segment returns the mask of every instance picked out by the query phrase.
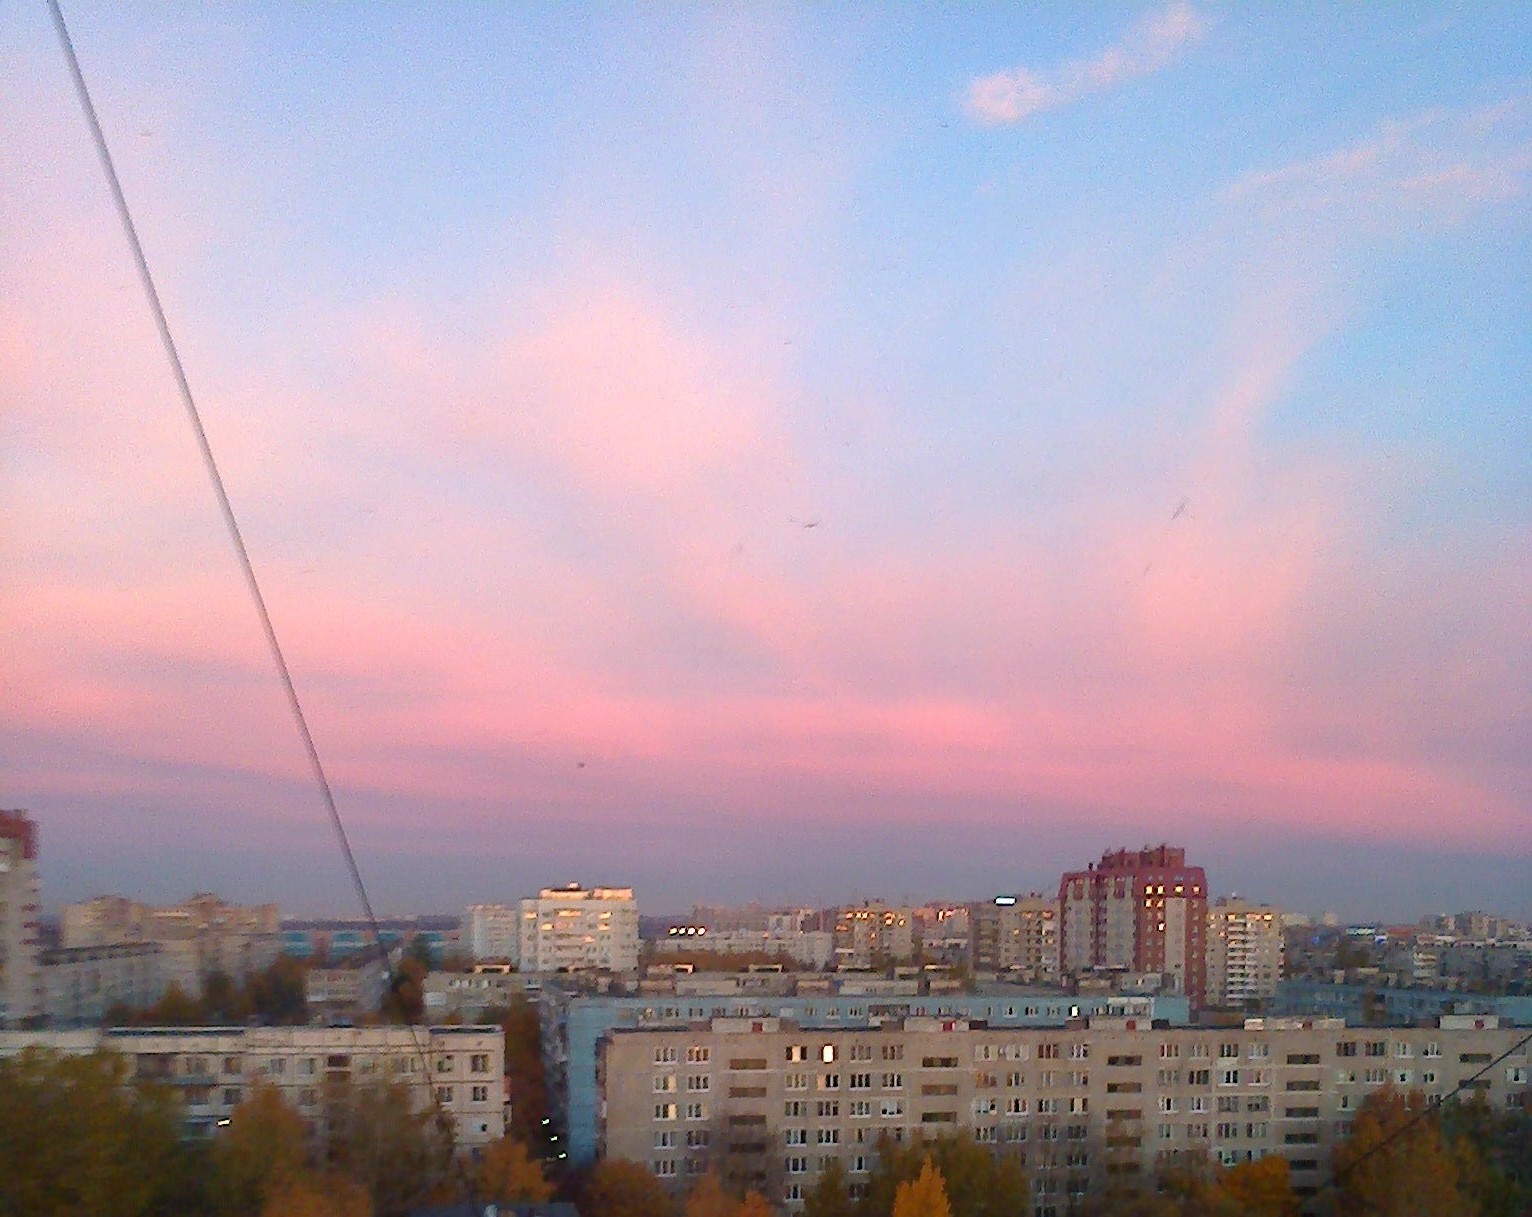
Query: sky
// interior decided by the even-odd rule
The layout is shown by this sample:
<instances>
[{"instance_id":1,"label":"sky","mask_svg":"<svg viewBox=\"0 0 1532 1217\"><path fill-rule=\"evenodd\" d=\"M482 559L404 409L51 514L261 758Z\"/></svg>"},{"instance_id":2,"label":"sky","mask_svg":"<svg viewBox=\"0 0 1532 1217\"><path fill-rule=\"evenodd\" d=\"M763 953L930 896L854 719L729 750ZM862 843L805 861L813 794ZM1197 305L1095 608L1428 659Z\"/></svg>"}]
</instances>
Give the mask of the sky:
<instances>
[{"instance_id":1,"label":"sky","mask_svg":"<svg viewBox=\"0 0 1532 1217\"><path fill-rule=\"evenodd\" d=\"M645 912L713 902L966 898L1043 888L1108 849L1170 840L1207 868L1211 887L1308 911L1400 919L1471 907L1532 917L1532 11L1526 4L560 5L126 5L70 0L64 8L172 326L375 907L396 913L512 899L557 882L632 884ZM349 883L240 576L41 0L0 13L0 800L39 821L45 904L111 891L167 902L201 889L310 914L355 912Z\"/></svg>"}]
</instances>

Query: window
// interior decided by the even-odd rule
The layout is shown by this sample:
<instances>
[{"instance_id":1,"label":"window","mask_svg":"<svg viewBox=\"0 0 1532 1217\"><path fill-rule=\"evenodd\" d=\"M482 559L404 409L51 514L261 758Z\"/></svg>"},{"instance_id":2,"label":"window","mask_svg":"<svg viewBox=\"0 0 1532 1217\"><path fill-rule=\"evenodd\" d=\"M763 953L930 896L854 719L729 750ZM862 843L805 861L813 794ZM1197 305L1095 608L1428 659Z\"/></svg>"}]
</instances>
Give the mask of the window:
<instances>
[{"instance_id":1,"label":"window","mask_svg":"<svg viewBox=\"0 0 1532 1217\"><path fill-rule=\"evenodd\" d=\"M784 1076L784 1090L806 1090L808 1086L808 1075L804 1073L791 1073Z\"/></svg>"},{"instance_id":2,"label":"window","mask_svg":"<svg viewBox=\"0 0 1532 1217\"><path fill-rule=\"evenodd\" d=\"M706 1074L693 1074L687 1076L687 1091L692 1092L707 1092L710 1088L710 1076Z\"/></svg>"},{"instance_id":3,"label":"window","mask_svg":"<svg viewBox=\"0 0 1532 1217\"><path fill-rule=\"evenodd\" d=\"M676 1133L672 1130L655 1132L653 1136L652 1147L656 1149L673 1148L676 1144Z\"/></svg>"},{"instance_id":4,"label":"window","mask_svg":"<svg viewBox=\"0 0 1532 1217\"><path fill-rule=\"evenodd\" d=\"M790 1175L799 1174L806 1174L808 1170L808 1158L804 1156L790 1156L785 1159L785 1172Z\"/></svg>"},{"instance_id":5,"label":"window","mask_svg":"<svg viewBox=\"0 0 1532 1217\"><path fill-rule=\"evenodd\" d=\"M475 1103L483 1103L489 1101L489 1088L485 1085L475 1085L471 1087L471 1101Z\"/></svg>"},{"instance_id":6,"label":"window","mask_svg":"<svg viewBox=\"0 0 1532 1217\"><path fill-rule=\"evenodd\" d=\"M840 1088L840 1074L829 1073L831 1074L821 1074L818 1078L818 1090L832 1090Z\"/></svg>"},{"instance_id":7,"label":"window","mask_svg":"<svg viewBox=\"0 0 1532 1217\"><path fill-rule=\"evenodd\" d=\"M824 1044L820 1050L820 1059L822 1063L833 1063L836 1059L836 1047L832 1044Z\"/></svg>"},{"instance_id":8,"label":"window","mask_svg":"<svg viewBox=\"0 0 1532 1217\"><path fill-rule=\"evenodd\" d=\"M1179 1045L1174 1043L1161 1043L1159 1046L1159 1055L1161 1059L1172 1059L1179 1058L1180 1054Z\"/></svg>"},{"instance_id":9,"label":"window","mask_svg":"<svg viewBox=\"0 0 1532 1217\"><path fill-rule=\"evenodd\" d=\"M885 1044L881 1046L881 1059L885 1061L899 1061L904 1059L904 1046L901 1044Z\"/></svg>"},{"instance_id":10,"label":"window","mask_svg":"<svg viewBox=\"0 0 1532 1217\"><path fill-rule=\"evenodd\" d=\"M1226 1069L1221 1071L1219 1084L1223 1086L1236 1086L1240 1084L1240 1071L1237 1069Z\"/></svg>"},{"instance_id":11,"label":"window","mask_svg":"<svg viewBox=\"0 0 1532 1217\"><path fill-rule=\"evenodd\" d=\"M435 1090L435 1100L438 1105L450 1105L453 1100L453 1088L449 1086L438 1086ZM317 1102L317 1097L306 1100L300 1099L300 1102L306 1102L311 1105ZM303 1095L313 1096L316 1092L304 1090Z\"/></svg>"},{"instance_id":12,"label":"window","mask_svg":"<svg viewBox=\"0 0 1532 1217\"><path fill-rule=\"evenodd\" d=\"M480 1074L488 1073L490 1066L489 1064L490 1058L488 1054L474 1054L470 1056L470 1072Z\"/></svg>"},{"instance_id":13,"label":"window","mask_svg":"<svg viewBox=\"0 0 1532 1217\"><path fill-rule=\"evenodd\" d=\"M677 1119L677 1106L673 1103L661 1103L654 1106L654 1118L657 1122Z\"/></svg>"},{"instance_id":14,"label":"window","mask_svg":"<svg viewBox=\"0 0 1532 1217\"><path fill-rule=\"evenodd\" d=\"M676 1074L665 1073L653 1076L653 1090L657 1093L671 1093L676 1091L677 1087Z\"/></svg>"},{"instance_id":15,"label":"window","mask_svg":"<svg viewBox=\"0 0 1532 1217\"><path fill-rule=\"evenodd\" d=\"M835 1128L821 1128L817 1130L816 1139L816 1144L821 1145L834 1145L839 1143L839 1130Z\"/></svg>"},{"instance_id":16,"label":"window","mask_svg":"<svg viewBox=\"0 0 1532 1217\"><path fill-rule=\"evenodd\" d=\"M821 1100L816 1102L816 1115L820 1118L839 1118L839 1102L834 1100Z\"/></svg>"},{"instance_id":17,"label":"window","mask_svg":"<svg viewBox=\"0 0 1532 1217\"><path fill-rule=\"evenodd\" d=\"M852 1100L849 1106L849 1115L854 1118L870 1117L872 1113L872 1101L867 1099Z\"/></svg>"},{"instance_id":18,"label":"window","mask_svg":"<svg viewBox=\"0 0 1532 1217\"><path fill-rule=\"evenodd\" d=\"M700 1102L688 1102L685 1106L685 1119L694 1121L706 1119L706 1105Z\"/></svg>"},{"instance_id":19,"label":"window","mask_svg":"<svg viewBox=\"0 0 1532 1217\"><path fill-rule=\"evenodd\" d=\"M788 1146L802 1146L807 1144L808 1129L804 1128L786 1128L784 1132L784 1144Z\"/></svg>"},{"instance_id":20,"label":"window","mask_svg":"<svg viewBox=\"0 0 1532 1217\"><path fill-rule=\"evenodd\" d=\"M850 1061L872 1061L872 1045L864 1043L852 1044L848 1054Z\"/></svg>"},{"instance_id":21,"label":"window","mask_svg":"<svg viewBox=\"0 0 1532 1217\"><path fill-rule=\"evenodd\" d=\"M676 1162L674 1158L651 1160L650 1165L651 1173L660 1178L670 1178L676 1176Z\"/></svg>"},{"instance_id":22,"label":"window","mask_svg":"<svg viewBox=\"0 0 1532 1217\"><path fill-rule=\"evenodd\" d=\"M676 1063L678 1050L673 1045L655 1048L653 1055L653 1063L658 1064Z\"/></svg>"},{"instance_id":23,"label":"window","mask_svg":"<svg viewBox=\"0 0 1532 1217\"><path fill-rule=\"evenodd\" d=\"M849 1088L853 1090L872 1088L872 1075L869 1073L852 1073L849 1078Z\"/></svg>"},{"instance_id":24,"label":"window","mask_svg":"<svg viewBox=\"0 0 1532 1217\"><path fill-rule=\"evenodd\" d=\"M804 1100L792 1100L784 1103L784 1114L786 1118L799 1118L806 1117L808 1105Z\"/></svg>"},{"instance_id":25,"label":"window","mask_svg":"<svg viewBox=\"0 0 1532 1217\"><path fill-rule=\"evenodd\" d=\"M807 1061L808 1045L789 1045L785 1050L785 1060L791 1063Z\"/></svg>"},{"instance_id":26,"label":"window","mask_svg":"<svg viewBox=\"0 0 1532 1217\"><path fill-rule=\"evenodd\" d=\"M695 1064L708 1063L710 1059L710 1048L705 1046L692 1046L687 1049L686 1059L688 1064Z\"/></svg>"},{"instance_id":27,"label":"window","mask_svg":"<svg viewBox=\"0 0 1532 1217\"><path fill-rule=\"evenodd\" d=\"M705 1129L695 1129L686 1131L686 1148L691 1149L705 1149L709 1147L710 1141L710 1131Z\"/></svg>"},{"instance_id":28,"label":"window","mask_svg":"<svg viewBox=\"0 0 1532 1217\"><path fill-rule=\"evenodd\" d=\"M905 1109L904 1100L895 1098L886 1098L881 1101L880 1115L884 1118L894 1118L903 1116Z\"/></svg>"},{"instance_id":29,"label":"window","mask_svg":"<svg viewBox=\"0 0 1532 1217\"><path fill-rule=\"evenodd\" d=\"M1240 1055L1240 1045L1236 1042L1225 1042L1220 1044L1219 1049L1219 1055L1220 1059L1238 1059Z\"/></svg>"},{"instance_id":30,"label":"window","mask_svg":"<svg viewBox=\"0 0 1532 1217\"><path fill-rule=\"evenodd\" d=\"M902 1074L898 1073L885 1073L881 1075L881 1088L886 1089L896 1090L902 1088Z\"/></svg>"},{"instance_id":31,"label":"window","mask_svg":"<svg viewBox=\"0 0 1532 1217\"><path fill-rule=\"evenodd\" d=\"M224 1106L232 1107L238 1105L241 1100L241 1092L239 1088L226 1088L223 1092L222 1101Z\"/></svg>"}]
</instances>

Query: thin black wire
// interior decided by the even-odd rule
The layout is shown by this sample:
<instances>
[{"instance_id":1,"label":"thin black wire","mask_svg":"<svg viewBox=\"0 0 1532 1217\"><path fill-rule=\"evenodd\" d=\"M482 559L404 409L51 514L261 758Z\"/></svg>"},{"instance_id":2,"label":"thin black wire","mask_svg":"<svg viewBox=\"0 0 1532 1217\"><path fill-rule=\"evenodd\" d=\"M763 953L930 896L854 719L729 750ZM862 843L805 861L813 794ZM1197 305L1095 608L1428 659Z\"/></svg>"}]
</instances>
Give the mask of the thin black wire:
<instances>
[{"instance_id":1,"label":"thin black wire","mask_svg":"<svg viewBox=\"0 0 1532 1217\"><path fill-rule=\"evenodd\" d=\"M1342 1180L1367 1161L1410 1132L1413 1128L1441 1112L1443 1108L1454 1100L1473 1082L1484 1076L1532 1041L1531 1032L1474 1073L1463 1079L1438 1103L1429 1103L1407 1121L1340 1170L1332 1171L1329 1179L1307 1198L1300 1211L1306 1210L1324 1194L1338 1187Z\"/></svg>"},{"instance_id":2,"label":"thin black wire","mask_svg":"<svg viewBox=\"0 0 1532 1217\"><path fill-rule=\"evenodd\" d=\"M47 0L56 30L143 287L168 361L244 578L311 769L392 991L398 981L331 787L216 460L207 435L123 189L58 0ZM439 1116L443 1114L436 1102L428 1052L415 1025L405 1019L424 1070L424 1083Z\"/></svg>"}]
</instances>

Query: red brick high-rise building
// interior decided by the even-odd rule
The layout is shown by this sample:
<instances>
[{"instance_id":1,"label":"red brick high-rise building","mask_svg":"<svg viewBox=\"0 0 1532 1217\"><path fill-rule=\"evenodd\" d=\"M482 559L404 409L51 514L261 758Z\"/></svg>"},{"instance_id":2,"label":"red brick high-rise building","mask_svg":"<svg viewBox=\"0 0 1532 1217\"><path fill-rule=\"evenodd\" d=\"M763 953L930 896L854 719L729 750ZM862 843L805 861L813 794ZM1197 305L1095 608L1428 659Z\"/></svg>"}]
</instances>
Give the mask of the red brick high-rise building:
<instances>
[{"instance_id":1,"label":"red brick high-rise building","mask_svg":"<svg viewBox=\"0 0 1532 1217\"><path fill-rule=\"evenodd\" d=\"M1072 977L1096 968L1120 968L1131 972L1168 974L1196 1007L1205 1001L1208 888L1203 868L1186 865L1184 848L1162 845L1151 848L1110 851L1084 870L1064 873L1059 888L1060 923L1059 940L1061 974Z\"/></svg>"}]
</instances>

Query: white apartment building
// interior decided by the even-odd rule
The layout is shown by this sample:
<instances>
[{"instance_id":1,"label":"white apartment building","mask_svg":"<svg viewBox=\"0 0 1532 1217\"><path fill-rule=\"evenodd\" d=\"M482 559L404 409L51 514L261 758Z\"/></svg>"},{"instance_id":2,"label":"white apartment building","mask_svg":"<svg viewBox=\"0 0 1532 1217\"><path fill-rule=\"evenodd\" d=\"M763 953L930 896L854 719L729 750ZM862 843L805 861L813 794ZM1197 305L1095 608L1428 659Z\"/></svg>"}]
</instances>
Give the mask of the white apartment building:
<instances>
[{"instance_id":1,"label":"white apartment building","mask_svg":"<svg viewBox=\"0 0 1532 1217\"><path fill-rule=\"evenodd\" d=\"M680 1188L711 1168L796 1213L818 1175L838 1158L855 1192L866 1185L882 1135L899 1141L967 1129L982 1144L1021 1160L1032 1186L1033 1217L1063 1217L1094 1184L1117 1172L1149 1178L1174 1155L1207 1153L1228 1165L1276 1153L1288 1159L1299 1194L1313 1194L1325 1179L1331 1152L1368 1093L1386 1086L1440 1098L1465 1081L1497 1109L1525 1103L1532 1072L1524 1030L1497 1027L1493 1018L1445 1018L1430 1028L1349 1029L1338 1019L1247 1020L1241 1028L1166 1027L1147 1018L1095 1017L1052 1028L994 1028L959 1017L911 1017L856 1029L807 1028L785 1018L720 1017L673 1029L617 1028L599 1046L600 1146L602 1154L645 1162L659 1179Z\"/></svg>"},{"instance_id":2,"label":"white apartment building","mask_svg":"<svg viewBox=\"0 0 1532 1217\"><path fill-rule=\"evenodd\" d=\"M970 964L975 971L1008 973L1032 983L1057 984L1059 975L1059 903L1055 897L1032 893L1025 895L1004 895L970 906Z\"/></svg>"},{"instance_id":3,"label":"white apartment building","mask_svg":"<svg viewBox=\"0 0 1532 1217\"><path fill-rule=\"evenodd\" d=\"M99 1023L114 1005L137 1011L154 1004L164 995L166 983L159 944L127 943L123 944L59 949L42 952L42 970L45 988L45 1013L49 1026L62 1027Z\"/></svg>"},{"instance_id":4,"label":"white apartment building","mask_svg":"<svg viewBox=\"0 0 1532 1217\"><path fill-rule=\"evenodd\" d=\"M634 974L638 969L638 912L632 888L596 887L588 890L575 883L564 887L542 889L537 898L521 899L517 962L523 972L546 972L596 970Z\"/></svg>"},{"instance_id":5,"label":"white apartment building","mask_svg":"<svg viewBox=\"0 0 1532 1217\"><path fill-rule=\"evenodd\" d=\"M452 1119L458 1149L471 1150L499 1139L504 1133L504 1043L501 1029L493 1026L450 1026L423 1028L381 1026L340 1028L158 1028L0 1033L0 1056L13 1055L31 1047L78 1055L108 1049L129 1058L132 1077L160 1082L172 1088L183 1103L188 1129L209 1136L258 1082L278 1087L288 1103L311 1121L323 1120L325 1086L344 1080L358 1084L387 1079L409 1084L419 1109L434 1102Z\"/></svg>"},{"instance_id":6,"label":"white apartment building","mask_svg":"<svg viewBox=\"0 0 1532 1217\"><path fill-rule=\"evenodd\" d=\"M1235 898L1220 899L1208 910L1207 953L1207 1000L1210 1005L1238 1007L1249 1001L1263 1001L1271 997L1283 975L1283 915L1280 909Z\"/></svg>"},{"instance_id":7,"label":"white apartment building","mask_svg":"<svg viewBox=\"0 0 1532 1217\"><path fill-rule=\"evenodd\" d=\"M38 920L39 893L37 827L25 812L0 810L0 1027L17 1026L44 1013L45 1003L44 987L39 963Z\"/></svg>"},{"instance_id":8,"label":"white apartment building","mask_svg":"<svg viewBox=\"0 0 1532 1217\"><path fill-rule=\"evenodd\" d=\"M837 915L834 934L836 963L844 967L866 968L891 963L906 963L914 959L916 939L914 910L908 907L896 907L868 901L862 905L842 908Z\"/></svg>"},{"instance_id":9,"label":"white apartment building","mask_svg":"<svg viewBox=\"0 0 1532 1217\"><path fill-rule=\"evenodd\" d=\"M518 957L518 937L520 918L518 909L504 904L480 903L469 906L464 915L460 938L472 961L515 961Z\"/></svg>"},{"instance_id":10,"label":"white apartment building","mask_svg":"<svg viewBox=\"0 0 1532 1217\"><path fill-rule=\"evenodd\" d=\"M821 970L833 960L835 952L835 936L827 931L769 928L765 930L738 929L714 931L704 926L672 926L666 937L652 941L652 948L657 955L676 955L699 951L723 955L764 954L770 956L781 956L806 969Z\"/></svg>"}]
</instances>

